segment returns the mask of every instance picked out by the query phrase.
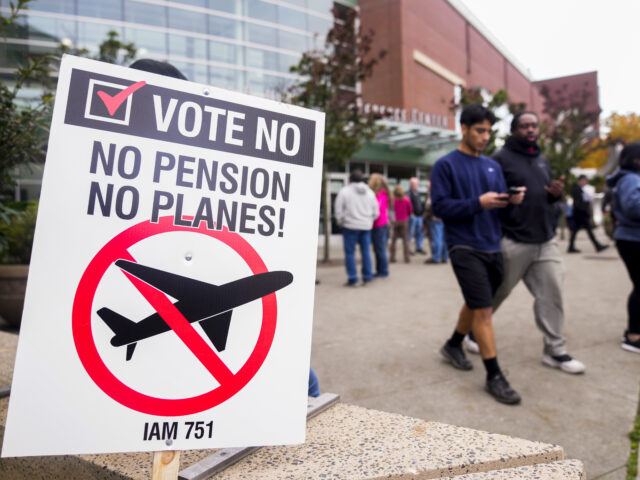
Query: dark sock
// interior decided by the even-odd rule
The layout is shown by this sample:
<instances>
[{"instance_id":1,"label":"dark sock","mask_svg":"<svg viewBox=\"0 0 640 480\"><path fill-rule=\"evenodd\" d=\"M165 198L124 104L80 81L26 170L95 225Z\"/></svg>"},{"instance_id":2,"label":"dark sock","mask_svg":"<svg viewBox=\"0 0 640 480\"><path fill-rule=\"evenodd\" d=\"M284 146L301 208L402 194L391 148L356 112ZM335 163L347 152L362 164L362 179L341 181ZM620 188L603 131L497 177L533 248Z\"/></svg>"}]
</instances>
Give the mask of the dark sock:
<instances>
[{"instance_id":1,"label":"dark sock","mask_svg":"<svg viewBox=\"0 0 640 480\"><path fill-rule=\"evenodd\" d=\"M501 373L501 371L497 361L497 357L487 359L483 359L483 362L487 371L487 379L490 379Z\"/></svg>"},{"instance_id":2,"label":"dark sock","mask_svg":"<svg viewBox=\"0 0 640 480\"><path fill-rule=\"evenodd\" d=\"M452 336L448 341L449 346L456 348L459 348L461 345L465 335L460 333L456 330L454 330L454 332Z\"/></svg>"},{"instance_id":3,"label":"dark sock","mask_svg":"<svg viewBox=\"0 0 640 480\"><path fill-rule=\"evenodd\" d=\"M470 331L468 335L469 339L475 342L476 342L475 338L472 331Z\"/></svg>"}]
</instances>

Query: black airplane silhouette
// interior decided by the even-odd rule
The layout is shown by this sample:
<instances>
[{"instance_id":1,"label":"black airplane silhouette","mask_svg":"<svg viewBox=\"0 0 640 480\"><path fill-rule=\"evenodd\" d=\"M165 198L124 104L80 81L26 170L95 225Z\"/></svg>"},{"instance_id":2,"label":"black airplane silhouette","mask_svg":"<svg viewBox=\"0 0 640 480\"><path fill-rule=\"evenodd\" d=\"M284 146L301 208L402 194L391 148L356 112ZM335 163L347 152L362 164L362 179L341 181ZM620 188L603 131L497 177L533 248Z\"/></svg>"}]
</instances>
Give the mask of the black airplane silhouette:
<instances>
[{"instance_id":1,"label":"black airplane silhouette","mask_svg":"<svg viewBox=\"0 0 640 480\"><path fill-rule=\"evenodd\" d=\"M274 292L290 284L293 280L293 275L286 271L277 271L258 274L239 279L219 286L153 268L119 258L115 265L146 283L178 300L174 305L190 323L199 322L205 333L219 352L225 349L233 308L240 306ZM111 344L116 347L127 345L126 361L131 359L138 341L169 331L170 327L157 312L138 322L134 322L104 306L96 312L115 334L111 340Z\"/></svg>"}]
</instances>

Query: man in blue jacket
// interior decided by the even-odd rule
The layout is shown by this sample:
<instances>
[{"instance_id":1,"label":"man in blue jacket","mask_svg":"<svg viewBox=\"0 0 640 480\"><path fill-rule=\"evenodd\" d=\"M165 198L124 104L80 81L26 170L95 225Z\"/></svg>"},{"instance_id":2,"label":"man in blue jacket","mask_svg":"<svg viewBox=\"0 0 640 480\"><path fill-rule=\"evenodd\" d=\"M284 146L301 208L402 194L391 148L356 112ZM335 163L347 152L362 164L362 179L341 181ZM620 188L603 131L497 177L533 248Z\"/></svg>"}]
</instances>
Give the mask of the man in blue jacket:
<instances>
[{"instance_id":1,"label":"man in blue jacket","mask_svg":"<svg viewBox=\"0 0 640 480\"><path fill-rule=\"evenodd\" d=\"M509 203L520 204L524 197L524 187L510 196L507 192L501 167L497 162L480 154L487 145L495 118L491 111L480 105L470 105L463 110L460 118L462 141L457 149L441 158L435 164L431 176L433 213L444 221L451 262L465 301L452 337L441 347L441 353L456 369L471 370L472 365L463 353L462 344L463 337L473 329L487 373L486 389L497 401L508 404L520 403L520 396L509 384L499 367L492 323L492 299L503 278L503 262L500 247L502 232L497 209L505 208Z\"/></svg>"}]
</instances>

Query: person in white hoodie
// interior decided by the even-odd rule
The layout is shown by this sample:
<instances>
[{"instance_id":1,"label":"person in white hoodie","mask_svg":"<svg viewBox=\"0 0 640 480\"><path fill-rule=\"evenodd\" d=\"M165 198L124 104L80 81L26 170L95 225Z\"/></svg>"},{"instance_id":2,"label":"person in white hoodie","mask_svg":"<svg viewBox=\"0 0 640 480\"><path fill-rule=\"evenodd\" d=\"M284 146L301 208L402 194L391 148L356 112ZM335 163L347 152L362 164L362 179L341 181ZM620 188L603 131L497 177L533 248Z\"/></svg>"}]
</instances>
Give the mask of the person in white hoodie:
<instances>
[{"instance_id":1,"label":"person in white hoodie","mask_svg":"<svg viewBox=\"0 0 640 480\"><path fill-rule=\"evenodd\" d=\"M374 193L363 180L362 171L356 170L350 174L349 184L342 188L338 194L334 205L336 221L342 228L345 257L345 263L348 279L346 286L357 286L359 280L356 266L355 253L356 244L360 245L362 264L361 274L363 285L372 280L373 275L370 249L371 239L371 231L373 223L379 214L379 207Z\"/></svg>"}]
</instances>

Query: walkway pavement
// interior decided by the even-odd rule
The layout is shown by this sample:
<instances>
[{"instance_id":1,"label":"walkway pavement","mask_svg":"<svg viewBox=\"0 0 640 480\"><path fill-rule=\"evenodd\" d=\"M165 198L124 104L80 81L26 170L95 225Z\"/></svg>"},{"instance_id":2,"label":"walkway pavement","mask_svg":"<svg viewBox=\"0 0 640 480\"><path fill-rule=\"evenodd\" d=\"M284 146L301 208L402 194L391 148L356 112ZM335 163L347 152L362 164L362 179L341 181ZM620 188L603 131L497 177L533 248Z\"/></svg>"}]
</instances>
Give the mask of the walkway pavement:
<instances>
[{"instance_id":1,"label":"walkway pavement","mask_svg":"<svg viewBox=\"0 0 640 480\"><path fill-rule=\"evenodd\" d=\"M316 275L320 282L316 290L312 365L318 374L322 391L339 393L345 402L406 415L561 445L567 457L584 461L589 479L624 479L630 448L628 437L638 405L640 385L640 356L620 349L620 337L626 325L626 299L632 285L614 247L596 255L583 232L579 236L577 245L584 253L565 256L567 271L564 296L566 317L565 331L570 353L588 366L585 375L573 376L541 365L542 341L533 318L531 296L522 284L518 285L494 317L500 364L513 385L523 397L522 404L514 407L497 403L483 390L485 373L479 356L469 355L475 367L471 372L456 371L441 359L438 350L454 329L462 298L450 265L424 265L425 256L413 256L410 264L392 263L390 277L359 288L342 287L346 279L340 247L332 246L332 262L328 265L319 264ZM566 251L566 242L560 240L562 251Z\"/></svg>"}]
</instances>

